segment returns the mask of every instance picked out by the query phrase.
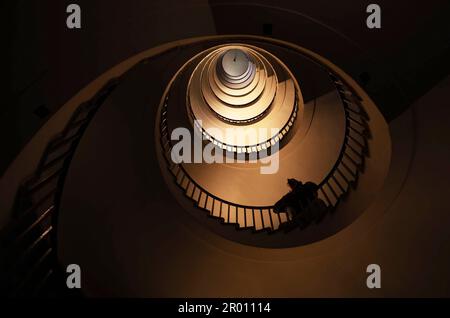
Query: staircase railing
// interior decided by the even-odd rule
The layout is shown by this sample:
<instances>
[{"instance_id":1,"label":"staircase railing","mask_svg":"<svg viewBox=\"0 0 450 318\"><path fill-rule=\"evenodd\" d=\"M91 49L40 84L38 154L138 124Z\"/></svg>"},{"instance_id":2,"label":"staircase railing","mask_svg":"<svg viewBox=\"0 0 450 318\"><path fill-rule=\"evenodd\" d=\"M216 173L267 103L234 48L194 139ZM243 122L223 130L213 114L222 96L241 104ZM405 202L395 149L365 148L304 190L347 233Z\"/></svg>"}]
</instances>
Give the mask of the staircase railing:
<instances>
[{"instance_id":1,"label":"staircase railing","mask_svg":"<svg viewBox=\"0 0 450 318\"><path fill-rule=\"evenodd\" d=\"M56 253L56 246L57 221L62 191L66 174L76 148L87 126L102 103L118 84L118 79L113 79L100 90L90 101L80 105L74 113L63 131L48 144L33 176L24 182L18 190L13 210L14 219L0 234L0 294L7 296L44 296L63 297L71 294L64 284L64 271L60 268ZM199 208L206 210L211 215L235 224L240 228L252 228L257 231L267 230L272 231L279 229L280 225L291 220L292 216L286 213L274 214L272 206L254 207L241 205L224 200L209 193L191 179L182 166L176 166L168 161L169 167L180 186ZM346 144L356 149L367 149L366 137L368 130L362 106L359 98L344 81L336 75L331 74L336 86L340 92L346 111L348 135L353 134L346 139ZM359 171L363 165L363 155L354 156L353 152L342 154L341 164L335 166L340 175L330 174L321 184L322 197L331 205L338 203L338 198L334 200L336 191L333 184L329 189L323 189L329 180L338 180L341 176L347 184L356 182ZM161 143L166 153L171 143L163 138L167 126L161 125ZM142 61L155 58L168 52L192 45L190 44L170 48ZM287 49L293 48L277 43Z\"/></svg>"},{"instance_id":2,"label":"staircase railing","mask_svg":"<svg viewBox=\"0 0 450 318\"><path fill-rule=\"evenodd\" d=\"M257 232L265 230L271 232L279 230L281 225L292 220L293 215L288 212L274 213L274 206L253 206L243 205L223 199L209 192L200 185L188 174L183 165L174 163L171 159L171 150L173 145L169 135L169 129L167 116L168 112L168 95L166 95L162 107L160 121L160 140L166 162L175 182L182 190L187 197L192 200L195 206L207 212L208 215L219 220L223 223L233 224L239 229L246 229L250 228ZM360 172L364 169L364 159L368 152L367 138L369 131L367 123L368 118L361 103L361 99L337 74L330 72L330 76L340 96L345 114L345 134L344 141L335 164L328 174L318 186L318 196L326 205L329 210L334 209L342 198L348 193L350 186L355 186Z\"/></svg>"},{"instance_id":3,"label":"staircase railing","mask_svg":"<svg viewBox=\"0 0 450 318\"><path fill-rule=\"evenodd\" d=\"M48 284L54 284L53 289L46 289L54 293L60 286L54 286L65 280L52 278L61 275L56 253L56 235L58 210L65 177L75 150L88 124L100 106L117 85L117 78L107 83L90 101L80 105L72 115L64 130L49 142L35 172L30 178L20 185L13 209L13 220L2 232L0 236L0 246L2 258L0 263L1 283L1 292L10 297L40 295ZM68 288L59 288L60 293L54 296L61 297L68 292Z\"/></svg>"}]
</instances>

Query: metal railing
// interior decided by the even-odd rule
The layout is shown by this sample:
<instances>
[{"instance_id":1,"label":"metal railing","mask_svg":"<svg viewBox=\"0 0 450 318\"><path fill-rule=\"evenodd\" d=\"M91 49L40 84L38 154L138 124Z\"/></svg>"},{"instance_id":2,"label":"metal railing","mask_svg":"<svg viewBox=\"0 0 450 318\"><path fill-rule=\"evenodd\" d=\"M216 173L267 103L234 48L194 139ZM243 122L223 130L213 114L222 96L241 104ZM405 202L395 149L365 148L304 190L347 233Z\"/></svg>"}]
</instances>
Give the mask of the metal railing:
<instances>
[{"instance_id":1,"label":"metal railing","mask_svg":"<svg viewBox=\"0 0 450 318\"><path fill-rule=\"evenodd\" d=\"M168 111L168 95L166 95L162 106L160 120L160 140L166 162L175 182L184 192L187 197L192 200L196 207L206 211L210 216L218 219L225 223L235 224L238 229L250 228L257 232L265 230L272 232L280 229L281 225L292 220L293 216L289 212L275 213L274 206L250 206L228 201L209 192L200 185L188 174L183 165L174 163L171 159L171 150L173 145L170 139L167 115ZM336 162L331 170L318 186L318 197L326 204L327 208L332 209L336 207L342 197L347 194L350 186L355 186L359 173L364 169L364 158L367 154L368 147L367 138L368 133L367 116L361 103L361 98L340 78L335 74L329 71L332 80L341 98L345 114L345 137Z\"/></svg>"},{"instance_id":2,"label":"metal railing","mask_svg":"<svg viewBox=\"0 0 450 318\"><path fill-rule=\"evenodd\" d=\"M13 220L2 232L0 236L1 259L1 292L10 297L16 297L42 295L48 284L53 284L53 293L60 280L51 279L61 273L56 253L56 240L58 213L64 181L75 150L87 126L100 106L117 85L117 78L109 82L88 102L81 104L72 115L63 131L47 144L35 173L27 180L20 185L13 209ZM65 288L61 288L59 294L54 296L61 297L70 292Z\"/></svg>"},{"instance_id":3,"label":"metal railing","mask_svg":"<svg viewBox=\"0 0 450 318\"><path fill-rule=\"evenodd\" d=\"M89 101L80 105L71 117L64 130L49 142L34 174L19 187L13 209L14 220L0 233L0 294L7 296L41 296L45 293L57 293L50 296L62 297L69 292L65 285L58 289L58 283L64 282L56 253L56 232L60 201L66 175L75 150L87 126L100 106L118 84L118 79L113 79L107 84ZM280 225L291 220L292 216L286 213L273 213L273 206L250 207L226 201L208 192L190 178L182 166L173 164L167 154L170 150L170 141L167 137L168 130L167 123L161 120L161 144L165 152L168 165L177 183L199 208L206 210L212 216L229 223L236 224L238 228L252 228L256 231L273 231L279 229ZM363 164L364 156L360 155L355 157L353 152L358 149L367 147L365 135L368 130L362 106L358 97L344 81L335 75L331 75L340 94L346 110L347 126L345 148L333 170L321 184L321 188L319 192L329 205L337 204L339 198L334 185L327 185L332 179L341 190L344 186L340 183L350 184L355 182ZM170 48L142 61L143 63L174 50L178 50L191 44ZM352 149L353 153L346 153L347 148ZM341 177L345 182L337 182ZM328 186L330 190L324 189Z\"/></svg>"}]
</instances>

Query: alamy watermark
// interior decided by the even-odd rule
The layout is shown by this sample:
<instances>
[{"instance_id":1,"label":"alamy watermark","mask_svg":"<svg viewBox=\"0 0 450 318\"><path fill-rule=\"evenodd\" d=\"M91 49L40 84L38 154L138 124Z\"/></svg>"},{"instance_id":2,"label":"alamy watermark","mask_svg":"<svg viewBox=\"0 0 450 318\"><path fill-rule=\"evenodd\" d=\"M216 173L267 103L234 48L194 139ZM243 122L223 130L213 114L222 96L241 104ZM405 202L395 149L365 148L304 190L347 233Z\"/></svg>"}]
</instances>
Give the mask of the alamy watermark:
<instances>
[{"instance_id":1,"label":"alamy watermark","mask_svg":"<svg viewBox=\"0 0 450 318\"><path fill-rule=\"evenodd\" d=\"M371 275L369 275L366 280L366 286L370 289L380 289L381 287L381 269L380 265L376 264L369 264L367 267L366 272Z\"/></svg>"},{"instance_id":2,"label":"alamy watermark","mask_svg":"<svg viewBox=\"0 0 450 318\"><path fill-rule=\"evenodd\" d=\"M208 139L207 137L196 129L193 135L188 128L180 127L173 130L171 134L171 140L175 143L171 150L171 159L175 164L186 163L260 163L260 174L274 174L278 172L279 166L279 142L270 143L270 146L260 146L258 151L246 152L229 152ZM276 136L280 133L280 128L265 128L237 127L221 129L216 127L206 129L206 133L210 136L214 136L215 140L220 140L222 144L231 145L256 145L263 141L261 144L265 145L272 136ZM196 120L193 126L202 127L202 121ZM209 141L205 146L202 141ZM230 146L236 150L236 146ZM249 147L242 146L244 149Z\"/></svg>"},{"instance_id":3,"label":"alamy watermark","mask_svg":"<svg viewBox=\"0 0 450 318\"><path fill-rule=\"evenodd\" d=\"M68 29L81 29L81 9L80 5L72 3L66 7L66 12L68 15L66 20L66 24ZM381 29L381 8L379 4L371 3L366 8L366 13L370 13L369 14L366 19L366 24L369 29Z\"/></svg>"}]
</instances>

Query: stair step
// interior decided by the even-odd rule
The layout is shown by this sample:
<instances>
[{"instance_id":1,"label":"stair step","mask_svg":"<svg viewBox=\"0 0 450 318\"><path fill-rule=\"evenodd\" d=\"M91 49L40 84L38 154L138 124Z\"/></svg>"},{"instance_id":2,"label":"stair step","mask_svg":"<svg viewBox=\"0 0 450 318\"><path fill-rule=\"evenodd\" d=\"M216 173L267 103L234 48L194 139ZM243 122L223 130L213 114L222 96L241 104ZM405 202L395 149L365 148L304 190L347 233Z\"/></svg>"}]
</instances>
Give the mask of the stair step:
<instances>
[{"instance_id":1,"label":"stair step","mask_svg":"<svg viewBox=\"0 0 450 318\"><path fill-rule=\"evenodd\" d=\"M246 227L253 227L254 225L253 213L253 209L245 209L246 221Z\"/></svg>"},{"instance_id":2,"label":"stair step","mask_svg":"<svg viewBox=\"0 0 450 318\"><path fill-rule=\"evenodd\" d=\"M359 103L356 98L352 95L348 98L347 108L348 106L349 110L362 115L363 114L360 105L359 107Z\"/></svg>"},{"instance_id":3,"label":"stair step","mask_svg":"<svg viewBox=\"0 0 450 318\"><path fill-rule=\"evenodd\" d=\"M364 135L366 134L366 130L367 130L365 126L361 124L354 121L349 121L349 132L353 131L358 134L363 136Z\"/></svg>"},{"instance_id":4,"label":"stair step","mask_svg":"<svg viewBox=\"0 0 450 318\"><path fill-rule=\"evenodd\" d=\"M337 174L341 175L346 181L349 184L355 181L356 180L356 176L354 175L347 169L341 164L337 169Z\"/></svg>"},{"instance_id":5,"label":"stair step","mask_svg":"<svg viewBox=\"0 0 450 318\"><path fill-rule=\"evenodd\" d=\"M344 97L349 99L353 97L353 93L345 88L344 86L340 85L336 87L338 88L337 89L340 94Z\"/></svg>"},{"instance_id":6,"label":"stair step","mask_svg":"<svg viewBox=\"0 0 450 318\"><path fill-rule=\"evenodd\" d=\"M331 201L327 196L323 189L323 187L319 189L318 194L318 198L324 202L326 206L330 206L332 205Z\"/></svg>"},{"instance_id":7,"label":"stair step","mask_svg":"<svg viewBox=\"0 0 450 318\"><path fill-rule=\"evenodd\" d=\"M213 201L212 214L213 216L219 218L221 214L221 202L217 200L215 200Z\"/></svg>"},{"instance_id":8,"label":"stair step","mask_svg":"<svg viewBox=\"0 0 450 318\"><path fill-rule=\"evenodd\" d=\"M62 171L64 167L64 160L60 160L59 163L52 164L45 167L43 166L40 167L41 169L38 168L35 174L35 176L36 180L41 179L54 174L55 173L62 172ZM30 184L34 182L30 181Z\"/></svg>"},{"instance_id":9,"label":"stair step","mask_svg":"<svg viewBox=\"0 0 450 318\"><path fill-rule=\"evenodd\" d=\"M52 219L51 218L53 210L50 209L43 213L42 212L41 216L37 217L32 220L27 220L18 225L13 230L10 234L15 234L18 236L15 236L8 241L1 242L3 246L7 252L5 259L12 260L16 260L22 257L25 250L35 242L37 241L43 232L51 226ZM19 229L22 229L22 232L19 232Z\"/></svg>"},{"instance_id":10,"label":"stair step","mask_svg":"<svg viewBox=\"0 0 450 318\"><path fill-rule=\"evenodd\" d=\"M164 154L166 158L166 160L171 160L170 156L170 152L172 147L171 146L170 141L169 139L165 139L163 137L162 141L162 144L164 152Z\"/></svg>"},{"instance_id":11,"label":"stair step","mask_svg":"<svg viewBox=\"0 0 450 318\"><path fill-rule=\"evenodd\" d=\"M192 198L192 197L194 193L195 187L194 183L190 182L189 183L189 184L187 188L185 193L187 197Z\"/></svg>"},{"instance_id":12,"label":"stair step","mask_svg":"<svg viewBox=\"0 0 450 318\"><path fill-rule=\"evenodd\" d=\"M288 218L288 217L287 213L283 212L281 213L279 213L279 215L281 223L285 223L289 221Z\"/></svg>"},{"instance_id":13,"label":"stair step","mask_svg":"<svg viewBox=\"0 0 450 318\"><path fill-rule=\"evenodd\" d=\"M357 166L361 166L363 162L362 156L356 152L350 147L346 147L344 154L344 158L346 156L350 158L350 160L354 162Z\"/></svg>"},{"instance_id":14,"label":"stair step","mask_svg":"<svg viewBox=\"0 0 450 318\"><path fill-rule=\"evenodd\" d=\"M209 196L208 197L206 203L205 209L210 213L208 214L212 214L214 202L214 198L213 198Z\"/></svg>"},{"instance_id":15,"label":"stair step","mask_svg":"<svg viewBox=\"0 0 450 318\"><path fill-rule=\"evenodd\" d=\"M270 216L270 211L267 209L262 209L262 216L263 224L264 228L268 228L271 229L272 227Z\"/></svg>"},{"instance_id":16,"label":"stair step","mask_svg":"<svg viewBox=\"0 0 450 318\"><path fill-rule=\"evenodd\" d=\"M177 175L177 184L180 185L181 185L183 181L186 177L184 173L185 172L180 169Z\"/></svg>"},{"instance_id":17,"label":"stair step","mask_svg":"<svg viewBox=\"0 0 450 318\"><path fill-rule=\"evenodd\" d=\"M74 149L70 148L69 150L57 156L52 156L52 159L48 158L43 162L42 166L38 168L39 173L40 172L44 171L53 167L60 168L64 165L66 161L65 160L70 157L73 153Z\"/></svg>"},{"instance_id":18,"label":"stair step","mask_svg":"<svg viewBox=\"0 0 450 318\"><path fill-rule=\"evenodd\" d=\"M241 207L237 207L237 221L239 228L245 228L245 209Z\"/></svg>"},{"instance_id":19,"label":"stair step","mask_svg":"<svg viewBox=\"0 0 450 318\"><path fill-rule=\"evenodd\" d=\"M35 227L43 222L45 218L51 217L52 214L54 210L54 206L53 205L48 208L35 219L32 223L27 226L25 230L21 231L20 235L17 236L16 240L19 241L23 240Z\"/></svg>"},{"instance_id":20,"label":"stair step","mask_svg":"<svg viewBox=\"0 0 450 318\"><path fill-rule=\"evenodd\" d=\"M358 172L358 166L348 157L344 155L342 158L342 162L341 162L344 167L351 173L355 176L357 176Z\"/></svg>"},{"instance_id":21,"label":"stair step","mask_svg":"<svg viewBox=\"0 0 450 318\"><path fill-rule=\"evenodd\" d=\"M272 224L272 230L274 230L274 231L278 229L280 225L280 219L278 214L273 211L273 209L270 209L270 212Z\"/></svg>"},{"instance_id":22,"label":"stair step","mask_svg":"<svg viewBox=\"0 0 450 318\"><path fill-rule=\"evenodd\" d=\"M336 198L340 198L344 193L345 192L336 181L333 177L330 177L329 181L328 179L328 184L331 190L336 197Z\"/></svg>"},{"instance_id":23,"label":"stair step","mask_svg":"<svg viewBox=\"0 0 450 318\"><path fill-rule=\"evenodd\" d=\"M330 205L334 207L337 203L338 202L338 198L334 192L332 190L328 183L328 181L322 188L324 193L326 196Z\"/></svg>"},{"instance_id":24,"label":"stair step","mask_svg":"<svg viewBox=\"0 0 450 318\"><path fill-rule=\"evenodd\" d=\"M364 135L361 134L354 130L350 129L349 129L348 133L349 139L351 139L355 141L357 143L362 147L365 148L367 147L367 143L365 138Z\"/></svg>"},{"instance_id":25,"label":"stair step","mask_svg":"<svg viewBox=\"0 0 450 318\"><path fill-rule=\"evenodd\" d=\"M184 174L184 179L183 177L180 184L182 188L183 188L186 192L190 183L191 183L188 177Z\"/></svg>"},{"instance_id":26,"label":"stair step","mask_svg":"<svg viewBox=\"0 0 450 318\"><path fill-rule=\"evenodd\" d=\"M261 210L259 209L254 211L255 230L258 231L262 230L264 228L263 223Z\"/></svg>"},{"instance_id":27,"label":"stair step","mask_svg":"<svg viewBox=\"0 0 450 318\"><path fill-rule=\"evenodd\" d=\"M45 160L41 161L40 166L43 169L45 169L45 166L49 166L65 158L72 152L73 148L71 143L66 143L68 144L63 144L61 147L50 150L48 147L45 153Z\"/></svg>"},{"instance_id":28,"label":"stair step","mask_svg":"<svg viewBox=\"0 0 450 318\"><path fill-rule=\"evenodd\" d=\"M85 124L90 120L90 116L87 114L84 115L80 115L80 117L73 120L74 121L69 122L67 127L66 127L65 131L68 132L72 130L78 130Z\"/></svg>"},{"instance_id":29,"label":"stair step","mask_svg":"<svg viewBox=\"0 0 450 318\"><path fill-rule=\"evenodd\" d=\"M192 197L193 200L198 203L200 198L201 191L200 188L196 187L195 187Z\"/></svg>"},{"instance_id":30,"label":"stair step","mask_svg":"<svg viewBox=\"0 0 450 318\"><path fill-rule=\"evenodd\" d=\"M336 171L333 176L334 179L341 189L343 189L344 193L346 193L349 189L349 184L348 180L346 180L342 174L337 170Z\"/></svg>"},{"instance_id":31,"label":"stair step","mask_svg":"<svg viewBox=\"0 0 450 318\"><path fill-rule=\"evenodd\" d=\"M46 151L50 152L55 150L59 148L69 144L71 145L77 138L81 136L81 132L77 132L79 133L69 136L67 136L61 135L53 139L49 144Z\"/></svg>"},{"instance_id":32,"label":"stair step","mask_svg":"<svg viewBox=\"0 0 450 318\"><path fill-rule=\"evenodd\" d=\"M356 114L352 112L348 112L348 118L352 121L356 122L357 124L364 125L364 120L361 115Z\"/></svg>"},{"instance_id":33,"label":"stair step","mask_svg":"<svg viewBox=\"0 0 450 318\"><path fill-rule=\"evenodd\" d=\"M41 255L42 249L47 249L51 245L49 241L50 237L53 227L50 225L35 238L26 248L21 250L21 256L17 259L18 263L15 265L18 266L24 264L29 263L38 256ZM40 245L40 250L36 247Z\"/></svg>"},{"instance_id":34,"label":"stair step","mask_svg":"<svg viewBox=\"0 0 450 318\"><path fill-rule=\"evenodd\" d=\"M54 197L56 192L56 188L44 195L34 200L27 194L26 190L19 190L20 201L30 200L29 204L17 208L17 215L14 216L19 218L18 222L25 223L29 220L34 221L36 217L38 217L43 213L51 206L54 204Z\"/></svg>"},{"instance_id":35,"label":"stair step","mask_svg":"<svg viewBox=\"0 0 450 318\"><path fill-rule=\"evenodd\" d=\"M175 178L178 175L181 169L180 169L179 165L174 165L169 168L171 172L174 176Z\"/></svg>"},{"instance_id":36,"label":"stair step","mask_svg":"<svg viewBox=\"0 0 450 318\"><path fill-rule=\"evenodd\" d=\"M346 146L350 148L360 156L364 156L365 150L365 148L357 142L351 138L348 137L346 143L347 141L347 145Z\"/></svg>"},{"instance_id":37,"label":"stair step","mask_svg":"<svg viewBox=\"0 0 450 318\"><path fill-rule=\"evenodd\" d=\"M201 192L198 202L198 206L203 209L206 209L206 204L208 196L207 195L205 192Z\"/></svg>"},{"instance_id":38,"label":"stair step","mask_svg":"<svg viewBox=\"0 0 450 318\"><path fill-rule=\"evenodd\" d=\"M229 209L229 223L235 224L236 222L237 224L237 210L236 206L231 205Z\"/></svg>"},{"instance_id":39,"label":"stair step","mask_svg":"<svg viewBox=\"0 0 450 318\"><path fill-rule=\"evenodd\" d=\"M62 168L50 174L46 174L42 177L32 182L28 189L28 194L32 202L38 202L43 198L54 192L58 185L60 175Z\"/></svg>"},{"instance_id":40,"label":"stair step","mask_svg":"<svg viewBox=\"0 0 450 318\"><path fill-rule=\"evenodd\" d=\"M230 208L229 204L225 203L222 202L221 206L221 210L220 217L225 221L223 222L228 222L229 220L229 208Z\"/></svg>"}]
</instances>

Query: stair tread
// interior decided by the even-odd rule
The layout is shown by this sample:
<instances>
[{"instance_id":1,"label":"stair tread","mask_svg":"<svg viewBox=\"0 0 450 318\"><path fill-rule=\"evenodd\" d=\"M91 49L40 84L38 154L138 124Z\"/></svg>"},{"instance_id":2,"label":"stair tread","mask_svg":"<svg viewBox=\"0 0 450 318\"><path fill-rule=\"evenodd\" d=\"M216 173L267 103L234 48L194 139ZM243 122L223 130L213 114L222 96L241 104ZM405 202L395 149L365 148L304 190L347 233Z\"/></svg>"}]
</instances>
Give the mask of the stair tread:
<instances>
[{"instance_id":1,"label":"stair tread","mask_svg":"<svg viewBox=\"0 0 450 318\"><path fill-rule=\"evenodd\" d=\"M365 147L366 145L366 141L365 137L361 134L357 132L354 130L350 129L348 133L348 135L352 138L348 138L352 140L353 140L358 143L362 146Z\"/></svg>"},{"instance_id":2,"label":"stair tread","mask_svg":"<svg viewBox=\"0 0 450 318\"><path fill-rule=\"evenodd\" d=\"M198 202L200 198L201 190L197 187L195 187L192 197L193 200L198 203Z\"/></svg>"},{"instance_id":3,"label":"stair tread","mask_svg":"<svg viewBox=\"0 0 450 318\"><path fill-rule=\"evenodd\" d=\"M335 206L338 201L338 199L335 193L333 192L327 182L322 188L328 199L328 201L331 206Z\"/></svg>"},{"instance_id":4,"label":"stair tread","mask_svg":"<svg viewBox=\"0 0 450 318\"><path fill-rule=\"evenodd\" d=\"M237 223L237 210L236 206L230 206L229 211L229 223Z\"/></svg>"},{"instance_id":5,"label":"stair tread","mask_svg":"<svg viewBox=\"0 0 450 318\"><path fill-rule=\"evenodd\" d=\"M223 218L224 222L228 222L229 218L229 208L230 206L226 203L222 203L221 208L221 210L220 217Z\"/></svg>"},{"instance_id":6,"label":"stair tread","mask_svg":"<svg viewBox=\"0 0 450 318\"><path fill-rule=\"evenodd\" d=\"M190 182L186 190L186 194L189 198L193 198L192 197L194 193L195 187L194 183Z\"/></svg>"},{"instance_id":7,"label":"stair tread","mask_svg":"<svg viewBox=\"0 0 450 318\"><path fill-rule=\"evenodd\" d=\"M263 229L263 222L262 217L261 210L258 210L254 212L255 229L258 231Z\"/></svg>"},{"instance_id":8,"label":"stair tread","mask_svg":"<svg viewBox=\"0 0 450 318\"><path fill-rule=\"evenodd\" d=\"M360 156L364 156L365 149L361 144L350 138L347 138L347 147L349 147L356 152Z\"/></svg>"},{"instance_id":9,"label":"stair tread","mask_svg":"<svg viewBox=\"0 0 450 318\"><path fill-rule=\"evenodd\" d=\"M280 224L280 219L278 214L273 211L273 209L270 209L270 213L272 222L272 230L277 230L279 228Z\"/></svg>"},{"instance_id":10,"label":"stair tread","mask_svg":"<svg viewBox=\"0 0 450 318\"><path fill-rule=\"evenodd\" d=\"M349 132L352 131L352 130L361 135L364 135L366 132L366 127L363 125L354 121L349 121Z\"/></svg>"},{"instance_id":11,"label":"stair tread","mask_svg":"<svg viewBox=\"0 0 450 318\"><path fill-rule=\"evenodd\" d=\"M354 175L356 176L358 173L358 168L356 164L348 157L344 155L342 158L342 162L344 167L348 170Z\"/></svg>"},{"instance_id":12,"label":"stair tread","mask_svg":"<svg viewBox=\"0 0 450 318\"><path fill-rule=\"evenodd\" d=\"M240 228L245 228L245 212L244 208L238 207L237 210L237 222Z\"/></svg>"},{"instance_id":13,"label":"stair tread","mask_svg":"<svg viewBox=\"0 0 450 318\"><path fill-rule=\"evenodd\" d=\"M330 188L337 198L339 198L343 193L344 195L344 191L339 185L333 177L332 177L328 180L328 184Z\"/></svg>"},{"instance_id":14,"label":"stair tread","mask_svg":"<svg viewBox=\"0 0 450 318\"><path fill-rule=\"evenodd\" d=\"M322 188L318 191L318 198L324 202L327 206L330 206L331 204L330 200L327 197Z\"/></svg>"},{"instance_id":15,"label":"stair tread","mask_svg":"<svg viewBox=\"0 0 450 318\"><path fill-rule=\"evenodd\" d=\"M268 209L264 209L262 210L262 214L263 224L264 228L272 228L272 226L270 218L270 213Z\"/></svg>"},{"instance_id":16,"label":"stair tread","mask_svg":"<svg viewBox=\"0 0 450 318\"><path fill-rule=\"evenodd\" d=\"M281 213L279 213L279 215L281 223L285 223L289 221L288 218L287 213L283 212Z\"/></svg>"},{"instance_id":17,"label":"stair tread","mask_svg":"<svg viewBox=\"0 0 450 318\"><path fill-rule=\"evenodd\" d=\"M213 198L208 196L207 200L206 201L205 209L210 212L210 214L212 213L214 200Z\"/></svg>"},{"instance_id":18,"label":"stair tread","mask_svg":"<svg viewBox=\"0 0 450 318\"><path fill-rule=\"evenodd\" d=\"M350 147L346 147L344 155L345 156L349 157L357 166L361 165L363 161L362 156L356 152Z\"/></svg>"},{"instance_id":19,"label":"stair tread","mask_svg":"<svg viewBox=\"0 0 450 318\"><path fill-rule=\"evenodd\" d=\"M187 191L189 184L191 183L187 176L185 174L185 176L182 180L181 184L180 184L183 189Z\"/></svg>"},{"instance_id":20,"label":"stair tread","mask_svg":"<svg viewBox=\"0 0 450 318\"><path fill-rule=\"evenodd\" d=\"M356 180L356 177L342 165L340 165L337 169L338 174L342 175L346 180L348 184Z\"/></svg>"},{"instance_id":21,"label":"stair tread","mask_svg":"<svg viewBox=\"0 0 450 318\"><path fill-rule=\"evenodd\" d=\"M213 203L212 211L212 215L216 217L220 217L222 209L221 211L221 202L217 200L214 200Z\"/></svg>"},{"instance_id":22,"label":"stair tread","mask_svg":"<svg viewBox=\"0 0 450 318\"><path fill-rule=\"evenodd\" d=\"M348 117L354 121L362 125L364 125L364 120L362 116L353 112L348 112Z\"/></svg>"},{"instance_id":23,"label":"stair tread","mask_svg":"<svg viewBox=\"0 0 450 318\"><path fill-rule=\"evenodd\" d=\"M199 198L198 205L201 208L206 208L207 194L203 192L202 192Z\"/></svg>"},{"instance_id":24,"label":"stair tread","mask_svg":"<svg viewBox=\"0 0 450 318\"><path fill-rule=\"evenodd\" d=\"M348 99L347 107L352 111L359 113L361 113L361 109L357 102L357 99L352 95L347 97Z\"/></svg>"},{"instance_id":25,"label":"stair tread","mask_svg":"<svg viewBox=\"0 0 450 318\"><path fill-rule=\"evenodd\" d=\"M245 209L246 221L246 227L252 227L254 226L253 215L253 210L251 209Z\"/></svg>"},{"instance_id":26,"label":"stair tread","mask_svg":"<svg viewBox=\"0 0 450 318\"><path fill-rule=\"evenodd\" d=\"M185 178L185 176L184 172L180 169L179 173L178 171L177 180L177 184L180 185L181 185L182 182Z\"/></svg>"},{"instance_id":27,"label":"stair tread","mask_svg":"<svg viewBox=\"0 0 450 318\"><path fill-rule=\"evenodd\" d=\"M347 192L349 188L349 183L339 171L336 171L333 176L335 180L339 185L341 187L342 187L344 192Z\"/></svg>"}]
</instances>

